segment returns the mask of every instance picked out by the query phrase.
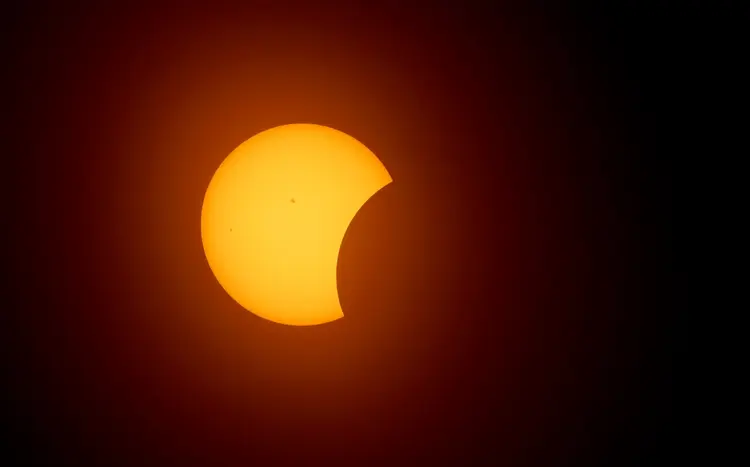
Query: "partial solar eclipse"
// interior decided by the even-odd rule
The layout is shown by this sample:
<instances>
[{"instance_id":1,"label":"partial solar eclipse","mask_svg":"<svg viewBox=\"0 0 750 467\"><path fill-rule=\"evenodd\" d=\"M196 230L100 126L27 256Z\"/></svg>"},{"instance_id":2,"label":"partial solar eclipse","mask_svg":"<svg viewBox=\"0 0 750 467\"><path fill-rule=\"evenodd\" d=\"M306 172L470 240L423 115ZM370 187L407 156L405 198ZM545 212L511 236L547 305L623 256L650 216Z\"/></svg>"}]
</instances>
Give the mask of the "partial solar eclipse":
<instances>
[{"instance_id":1,"label":"partial solar eclipse","mask_svg":"<svg viewBox=\"0 0 750 467\"><path fill-rule=\"evenodd\" d=\"M339 300L336 275L339 250L348 226L359 210L373 195L393 180L378 158L364 145L349 135L328 127L311 124L289 124L269 129L250 138L230 153L216 171L205 193L201 216L201 232L203 247L210 268L221 286L242 307L265 319L286 325L318 325L336 320L344 316Z\"/></svg>"}]
</instances>

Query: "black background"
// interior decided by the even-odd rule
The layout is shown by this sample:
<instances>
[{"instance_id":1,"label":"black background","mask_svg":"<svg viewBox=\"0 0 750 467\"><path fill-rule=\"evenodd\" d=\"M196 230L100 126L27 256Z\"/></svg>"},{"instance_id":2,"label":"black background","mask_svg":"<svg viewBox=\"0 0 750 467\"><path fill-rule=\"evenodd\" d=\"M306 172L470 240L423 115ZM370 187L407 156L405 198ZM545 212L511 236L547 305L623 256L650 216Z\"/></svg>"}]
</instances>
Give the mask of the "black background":
<instances>
[{"instance_id":1,"label":"black background","mask_svg":"<svg viewBox=\"0 0 750 467\"><path fill-rule=\"evenodd\" d=\"M9 270L3 328L8 346L7 418L13 435L6 465L410 465L418 461L451 465L664 465L673 457L673 360L684 348L684 321L673 308L670 109L688 36L689 1L680 11L658 6L661 2L569 2L565 8L433 3L423 7L384 3L376 8L314 4L206 5L16 6L8 15L11 133L5 166ZM395 182L372 198L352 222L339 256L339 291L346 318L325 326L298 329L268 323L241 309L220 289L203 259L198 226L201 200L214 169L235 146L261 130L293 121L318 123L344 130L370 147L390 170Z\"/></svg>"}]
</instances>

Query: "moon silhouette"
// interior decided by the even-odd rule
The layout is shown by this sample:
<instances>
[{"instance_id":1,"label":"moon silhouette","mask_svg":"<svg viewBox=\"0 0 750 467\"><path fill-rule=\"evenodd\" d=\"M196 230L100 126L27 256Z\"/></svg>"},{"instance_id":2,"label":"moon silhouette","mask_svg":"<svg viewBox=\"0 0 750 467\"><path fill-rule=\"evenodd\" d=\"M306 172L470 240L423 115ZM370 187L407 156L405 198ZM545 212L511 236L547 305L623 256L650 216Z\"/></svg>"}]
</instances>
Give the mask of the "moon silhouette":
<instances>
[{"instance_id":1,"label":"moon silhouette","mask_svg":"<svg viewBox=\"0 0 750 467\"><path fill-rule=\"evenodd\" d=\"M318 325L336 320L344 316L339 300L336 274L339 251L348 226L359 210L372 196L393 180L378 158L364 145L351 136L329 127L311 124L289 124L266 130L247 140L229 154L216 171L206 190L201 213L201 234L204 251L210 268L221 286L242 307L267 320L288 325Z\"/></svg>"}]
</instances>

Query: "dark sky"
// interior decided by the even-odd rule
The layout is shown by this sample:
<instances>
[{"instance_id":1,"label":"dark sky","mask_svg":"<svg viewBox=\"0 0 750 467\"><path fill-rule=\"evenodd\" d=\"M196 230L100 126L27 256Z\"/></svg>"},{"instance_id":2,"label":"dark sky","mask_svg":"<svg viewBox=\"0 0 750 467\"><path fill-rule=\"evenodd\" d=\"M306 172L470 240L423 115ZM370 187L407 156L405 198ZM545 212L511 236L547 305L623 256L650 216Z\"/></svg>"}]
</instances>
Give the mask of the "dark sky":
<instances>
[{"instance_id":1,"label":"dark sky","mask_svg":"<svg viewBox=\"0 0 750 467\"><path fill-rule=\"evenodd\" d=\"M680 69L690 5L679 11L656 7L660 2L568 2L566 8L526 8L432 2L429 8L406 7L390 1L369 9L266 2L277 6L184 6L110 7L99 4L87 7L52 5L16 6L8 16L11 129L4 174L9 208L8 277L3 324L9 366L6 416L14 435L7 465L135 466L334 465L413 465L606 466L666 465L672 457L674 359L686 349L684 319L673 310L671 158L669 104ZM395 179L360 211L348 230L339 258L338 282L345 318L325 326L296 329L264 321L234 304L214 279L203 256L199 227L201 199L215 168L241 141L275 125L306 122L332 126L359 139L377 154Z\"/></svg>"}]
</instances>

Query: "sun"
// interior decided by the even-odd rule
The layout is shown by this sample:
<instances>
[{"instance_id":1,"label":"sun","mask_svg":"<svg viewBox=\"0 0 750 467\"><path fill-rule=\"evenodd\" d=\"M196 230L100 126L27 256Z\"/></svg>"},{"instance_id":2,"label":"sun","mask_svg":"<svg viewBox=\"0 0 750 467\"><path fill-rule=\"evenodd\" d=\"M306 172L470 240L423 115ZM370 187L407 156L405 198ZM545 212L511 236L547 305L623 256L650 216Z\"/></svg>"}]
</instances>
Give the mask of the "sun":
<instances>
[{"instance_id":1,"label":"sun","mask_svg":"<svg viewBox=\"0 0 750 467\"><path fill-rule=\"evenodd\" d=\"M336 284L336 269L340 247L348 226L359 210L373 195L393 180L378 158L364 145L351 136L329 127L311 124L290 124L269 129L250 138L230 153L216 171L206 190L201 213L201 234L204 251L210 268L221 286L242 307L265 319L286 325L313 325L326 323L343 317Z\"/></svg>"}]
</instances>

